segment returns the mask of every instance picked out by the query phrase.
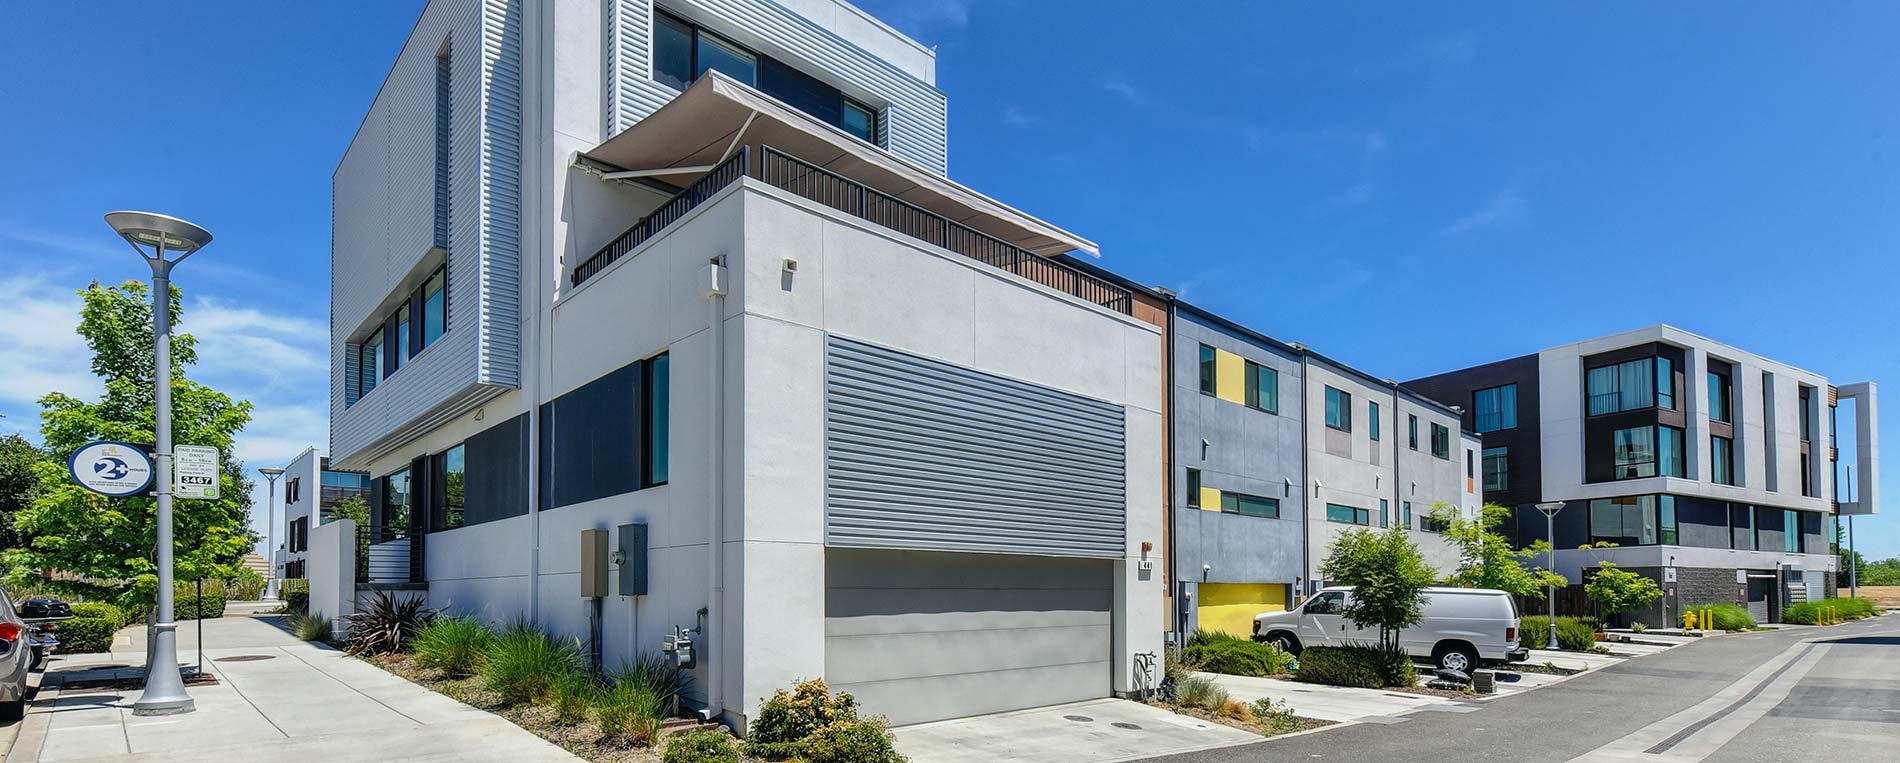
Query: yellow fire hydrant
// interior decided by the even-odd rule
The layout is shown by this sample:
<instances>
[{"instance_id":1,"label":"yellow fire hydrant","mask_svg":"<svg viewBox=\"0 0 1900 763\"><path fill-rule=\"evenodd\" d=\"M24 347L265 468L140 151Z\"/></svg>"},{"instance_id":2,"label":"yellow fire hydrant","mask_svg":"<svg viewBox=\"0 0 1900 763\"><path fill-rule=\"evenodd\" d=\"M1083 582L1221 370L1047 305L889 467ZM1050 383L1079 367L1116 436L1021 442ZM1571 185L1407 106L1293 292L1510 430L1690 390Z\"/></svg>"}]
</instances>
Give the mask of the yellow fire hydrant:
<instances>
[{"instance_id":1,"label":"yellow fire hydrant","mask_svg":"<svg viewBox=\"0 0 1900 763\"><path fill-rule=\"evenodd\" d=\"M1686 630L1697 630L1698 620L1696 612L1692 610L1684 612L1683 617L1684 622L1683 627Z\"/></svg>"}]
</instances>

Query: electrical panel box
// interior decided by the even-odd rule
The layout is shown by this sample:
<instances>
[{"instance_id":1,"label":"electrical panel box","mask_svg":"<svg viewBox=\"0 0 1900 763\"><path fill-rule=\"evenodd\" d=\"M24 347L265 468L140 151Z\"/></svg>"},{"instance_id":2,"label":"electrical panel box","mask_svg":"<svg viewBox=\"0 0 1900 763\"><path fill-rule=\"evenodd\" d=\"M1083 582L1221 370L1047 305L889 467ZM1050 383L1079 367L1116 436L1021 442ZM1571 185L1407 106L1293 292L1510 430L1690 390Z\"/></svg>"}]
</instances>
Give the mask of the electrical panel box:
<instances>
[{"instance_id":1,"label":"electrical panel box","mask_svg":"<svg viewBox=\"0 0 1900 763\"><path fill-rule=\"evenodd\" d=\"M607 531L599 529L581 530L579 560L580 595L585 598L599 598L608 595L608 577Z\"/></svg>"},{"instance_id":2,"label":"electrical panel box","mask_svg":"<svg viewBox=\"0 0 1900 763\"><path fill-rule=\"evenodd\" d=\"M643 596L648 594L648 525L644 523L621 525L617 528L618 539L617 556L619 562L618 575L618 588L620 596Z\"/></svg>"}]
</instances>

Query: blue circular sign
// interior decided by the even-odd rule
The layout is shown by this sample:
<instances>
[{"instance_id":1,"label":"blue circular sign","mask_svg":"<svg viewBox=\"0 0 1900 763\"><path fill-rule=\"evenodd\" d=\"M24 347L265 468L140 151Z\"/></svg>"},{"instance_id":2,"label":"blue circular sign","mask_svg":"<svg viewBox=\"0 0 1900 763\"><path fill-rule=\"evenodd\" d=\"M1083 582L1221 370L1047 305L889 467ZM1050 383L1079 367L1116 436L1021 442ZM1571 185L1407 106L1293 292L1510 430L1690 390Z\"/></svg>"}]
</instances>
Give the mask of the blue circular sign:
<instances>
[{"instance_id":1,"label":"blue circular sign","mask_svg":"<svg viewBox=\"0 0 1900 763\"><path fill-rule=\"evenodd\" d=\"M148 490L154 480L155 468L151 459L143 449L133 444L115 441L95 441L76 449L69 459L69 472L77 484L90 491L110 497L126 497L140 494Z\"/></svg>"}]
</instances>

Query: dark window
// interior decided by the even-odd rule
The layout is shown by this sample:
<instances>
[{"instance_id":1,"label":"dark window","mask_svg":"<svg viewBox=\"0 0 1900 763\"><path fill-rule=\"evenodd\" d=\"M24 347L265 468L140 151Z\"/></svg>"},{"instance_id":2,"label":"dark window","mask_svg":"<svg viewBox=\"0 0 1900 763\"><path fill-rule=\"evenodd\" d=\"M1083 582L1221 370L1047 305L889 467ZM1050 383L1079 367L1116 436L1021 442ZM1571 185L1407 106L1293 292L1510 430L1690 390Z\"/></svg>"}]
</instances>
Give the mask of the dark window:
<instances>
[{"instance_id":1,"label":"dark window","mask_svg":"<svg viewBox=\"0 0 1900 763\"><path fill-rule=\"evenodd\" d=\"M646 362L647 377L644 384L643 419L647 436L646 485L664 484L669 481L670 453L670 362L668 354L661 354Z\"/></svg>"},{"instance_id":2,"label":"dark window","mask_svg":"<svg viewBox=\"0 0 1900 763\"><path fill-rule=\"evenodd\" d=\"M1343 431L1351 431L1351 395L1341 390L1328 386L1325 390L1325 426Z\"/></svg>"},{"instance_id":3,"label":"dark window","mask_svg":"<svg viewBox=\"0 0 1900 763\"><path fill-rule=\"evenodd\" d=\"M656 486L667 462L663 454L650 453L655 442L665 442L668 425L655 414L664 409L663 394L646 390L645 385L666 383L666 372L655 367L665 355L632 363L541 405L541 501L544 508L555 508Z\"/></svg>"},{"instance_id":4,"label":"dark window","mask_svg":"<svg viewBox=\"0 0 1900 763\"><path fill-rule=\"evenodd\" d=\"M1419 444L1419 435L1418 420L1417 416L1408 414L1408 445L1410 449L1414 451L1418 450Z\"/></svg>"},{"instance_id":5,"label":"dark window","mask_svg":"<svg viewBox=\"0 0 1900 763\"><path fill-rule=\"evenodd\" d=\"M1784 551L1790 553L1805 553L1800 512L1795 510L1783 509L1783 541Z\"/></svg>"},{"instance_id":6,"label":"dark window","mask_svg":"<svg viewBox=\"0 0 1900 763\"><path fill-rule=\"evenodd\" d=\"M1202 393L1212 395L1217 393L1217 373L1216 350L1206 345L1199 345L1199 386Z\"/></svg>"},{"instance_id":7,"label":"dark window","mask_svg":"<svg viewBox=\"0 0 1900 763\"><path fill-rule=\"evenodd\" d=\"M425 283L422 292L422 313L423 317L422 336L422 344L425 348L441 337L446 329L446 312L447 304L445 268L438 268Z\"/></svg>"},{"instance_id":8,"label":"dark window","mask_svg":"<svg viewBox=\"0 0 1900 763\"><path fill-rule=\"evenodd\" d=\"M1656 407L1673 407L1673 376L1668 370L1670 365L1666 358L1642 358L1612 365L1588 369L1586 373L1587 405L1588 415L1597 415ZM1667 392L1658 393L1658 380L1669 379Z\"/></svg>"},{"instance_id":9,"label":"dark window","mask_svg":"<svg viewBox=\"0 0 1900 763\"><path fill-rule=\"evenodd\" d=\"M1652 477L1656 476L1657 457L1655 440L1656 430L1655 426L1645 426L1617 430L1613 432L1614 463L1614 480Z\"/></svg>"},{"instance_id":10,"label":"dark window","mask_svg":"<svg viewBox=\"0 0 1900 763\"><path fill-rule=\"evenodd\" d=\"M1671 477L1685 477L1685 434L1683 429L1667 426L1657 426L1657 446L1658 472L1660 476Z\"/></svg>"},{"instance_id":11,"label":"dark window","mask_svg":"<svg viewBox=\"0 0 1900 763\"><path fill-rule=\"evenodd\" d=\"M1659 542L1664 545L1676 545L1678 541L1678 528L1676 514L1675 496L1665 494L1658 497L1659 532Z\"/></svg>"},{"instance_id":12,"label":"dark window","mask_svg":"<svg viewBox=\"0 0 1900 763\"><path fill-rule=\"evenodd\" d=\"M379 329L364 339L358 347L358 399L367 394L374 389L382 376L383 356L383 332Z\"/></svg>"},{"instance_id":13,"label":"dark window","mask_svg":"<svg viewBox=\"0 0 1900 763\"><path fill-rule=\"evenodd\" d=\"M405 530L411 526L411 513L413 506L413 497L411 473L409 469L404 469L380 478L380 506L371 507L376 509L370 523L394 530Z\"/></svg>"},{"instance_id":14,"label":"dark window","mask_svg":"<svg viewBox=\"0 0 1900 763\"><path fill-rule=\"evenodd\" d=\"M1379 441L1381 438L1381 424L1380 407L1378 403L1373 401L1368 401L1368 429L1369 439L1373 441Z\"/></svg>"},{"instance_id":15,"label":"dark window","mask_svg":"<svg viewBox=\"0 0 1900 763\"><path fill-rule=\"evenodd\" d=\"M1277 413L1277 370L1246 360L1245 367L1245 405L1272 413Z\"/></svg>"},{"instance_id":16,"label":"dark window","mask_svg":"<svg viewBox=\"0 0 1900 763\"><path fill-rule=\"evenodd\" d=\"M392 319L395 352L392 356L395 368L399 368L408 358L412 357L419 348L415 347L411 340L411 308L409 302L405 301L399 305Z\"/></svg>"},{"instance_id":17,"label":"dark window","mask_svg":"<svg viewBox=\"0 0 1900 763\"><path fill-rule=\"evenodd\" d=\"M681 90L685 89L695 77L693 62L693 28L683 21L664 13L655 13L653 49L653 79Z\"/></svg>"},{"instance_id":18,"label":"dark window","mask_svg":"<svg viewBox=\"0 0 1900 763\"><path fill-rule=\"evenodd\" d=\"M1412 506L1411 502L1407 501L1402 503L1402 519L1405 527L1410 530L1413 526L1413 519ZM1385 502L1382 499L1382 504Z\"/></svg>"},{"instance_id":19,"label":"dark window","mask_svg":"<svg viewBox=\"0 0 1900 763\"><path fill-rule=\"evenodd\" d=\"M1712 420L1727 423L1732 423L1732 411L1730 389L1730 381L1727 375L1715 372L1708 372L1708 379L1710 416Z\"/></svg>"},{"instance_id":20,"label":"dark window","mask_svg":"<svg viewBox=\"0 0 1900 763\"><path fill-rule=\"evenodd\" d=\"M1186 471L1186 506L1193 508L1201 508L1201 473L1199 469L1189 468Z\"/></svg>"},{"instance_id":21,"label":"dark window","mask_svg":"<svg viewBox=\"0 0 1900 763\"><path fill-rule=\"evenodd\" d=\"M1493 447L1483 449L1483 491L1502 491L1509 489L1508 458L1508 447Z\"/></svg>"},{"instance_id":22,"label":"dark window","mask_svg":"<svg viewBox=\"0 0 1900 763\"><path fill-rule=\"evenodd\" d=\"M1801 442L1812 442L1812 419L1810 409L1812 387L1801 386L1799 390L1798 421Z\"/></svg>"},{"instance_id":23,"label":"dark window","mask_svg":"<svg viewBox=\"0 0 1900 763\"><path fill-rule=\"evenodd\" d=\"M695 54L696 76L710 70L716 70L744 84L756 86L758 77L758 59L754 54L736 44L699 29L696 35Z\"/></svg>"},{"instance_id":24,"label":"dark window","mask_svg":"<svg viewBox=\"0 0 1900 763\"><path fill-rule=\"evenodd\" d=\"M1390 520L1389 501L1386 499L1380 499L1380 527L1388 527Z\"/></svg>"},{"instance_id":25,"label":"dark window","mask_svg":"<svg viewBox=\"0 0 1900 763\"><path fill-rule=\"evenodd\" d=\"M286 480L284 503L288 504L298 502L300 483L300 477L293 477Z\"/></svg>"},{"instance_id":26,"label":"dark window","mask_svg":"<svg viewBox=\"0 0 1900 763\"><path fill-rule=\"evenodd\" d=\"M1361 525L1370 525L1370 512L1366 509L1334 504L1327 504L1327 520L1334 522Z\"/></svg>"},{"instance_id":27,"label":"dark window","mask_svg":"<svg viewBox=\"0 0 1900 763\"><path fill-rule=\"evenodd\" d=\"M1515 383L1479 390L1473 394L1474 421L1476 430L1480 433L1515 428L1517 424L1517 388Z\"/></svg>"},{"instance_id":28,"label":"dark window","mask_svg":"<svg viewBox=\"0 0 1900 763\"><path fill-rule=\"evenodd\" d=\"M1675 406L1675 389L1672 362L1669 358L1659 356L1654 359L1656 380L1655 384L1656 398L1655 407L1674 410Z\"/></svg>"},{"instance_id":29,"label":"dark window","mask_svg":"<svg viewBox=\"0 0 1900 763\"><path fill-rule=\"evenodd\" d=\"M1234 513L1251 516L1274 518L1279 518L1279 501L1275 499L1228 492L1223 491L1221 495L1222 511L1228 513Z\"/></svg>"},{"instance_id":30,"label":"dark window","mask_svg":"<svg viewBox=\"0 0 1900 763\"><path fill-rule=\"evenodd\" d=\"M1607 542L1622 546L1655 545L1661 542L1673 542L1675 532L1673 499L1669 501L1666 516L1658 510L1659 502L1657 494L1601 499L1592 499L1589 504L1589 528L1592 543ZM1663 530L1665 518L1668 526L1667 541Z\"/></svg>"},{"instance_id":31,"label":"dark window","mask_svg":"<svg viewBox=\"0 0 1900 763\"><path fill-rule=\"evenodd\" d=\"M734 79L754 87L819 120L875 145L877 141L879 115L877 109L844 95L839 89L786 63L759 54L716 34L670 14L660 12L655 14L653 49L653 80L683 91L708 70L717 70Z\"/></svg>"},{"instance_id":32,"label":"dark window","mask_svg":"<svg viewBox=\"0 0 1900 763\"><path fill-rule=\"evenodd\" d=\"M840 126L847 132L869 143L877 144L877 125L878 113L869 107L845 97L842 101L842 109Z\"/></svg>"},{"instance_id":33,"label":"dark window","mask_svg":"<svg viewBox=\"0 0 1900 763\"><path fill-rule=\"evenodd\" d=\"M1755 514L1755 507L1741 504L1731 504L1730 510L1731 539L1733 548L1744 550L1759 550L1759 540Z\"/></svg>"},{"instance_id":34,"label":"dark window","mask_svg":"<svg viewBox=\"0 0 1900 763\"><path fill-rule=\"evenodd\" d=\"M1430 428L1432 453L1435 457L1445 460L1449 460L1450 449L1449 428L1437 423L1431 423Z\"/></svg>"},{"instance_id":35,"label":"dark window","mask_svg":"<svg viewBox=\"0 0 1900 763\"><path fill-rule=\"evenodd\" d=\"M438 489L431 491L431 514L430 527L432 531L446 530L464 526L466 522L466 446L459 444L432 458L432 478L437 480Z\"/></svg>"},{"instance_id":36,"label":"dark window","mask_svg":"<svg viewBox=\"0 0 1900 763\"><path fill-rule=\"evenodd\" d=\"M1420 529L1426 532L1441 534L1447 532L1450 528L1450 523L1449 519L1433 516L1429 514L1420 518ZM1407 504L1409 508L1409 502Z\"/></svg>"},{"instance_id":37,"label":"dark window","mask_svg":"<svg viewBox=\"0 0 1900 763\"><path fill-rule=\"evenodd\" d=\"M1711 476L1714 484L1736 485L1733 464L1733 439L1717 436L1711 436Z\"/></svg>"}]
</instances>

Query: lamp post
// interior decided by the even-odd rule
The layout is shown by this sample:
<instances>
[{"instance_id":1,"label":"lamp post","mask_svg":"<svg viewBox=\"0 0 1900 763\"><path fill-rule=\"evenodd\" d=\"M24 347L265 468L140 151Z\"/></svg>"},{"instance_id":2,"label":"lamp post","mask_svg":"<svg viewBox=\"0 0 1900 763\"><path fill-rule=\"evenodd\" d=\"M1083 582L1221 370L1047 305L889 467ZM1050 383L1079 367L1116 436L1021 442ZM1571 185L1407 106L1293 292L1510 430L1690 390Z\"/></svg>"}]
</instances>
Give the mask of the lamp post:
<instances>
[{"instance_id":1,"label":"lamp post","mask_svg":"<svg viewBox=\"0 0 1900 763\"><path fill-rule=\"evenodd\" d=\"M1537 507L1547 518L1547 534L1546 539L1549 545L1547 552L1547 572L1554 573L1554 517L1565 505L1564 501L1537 503ZM1557 650L1555 599L1554 582L1547 581L1547 650Z\"/></svg>"},{"instance_id":2,"label":"lamp post","mask_svg":"<svg viewBox=\"0 0 1900 763\"><path fill-rule=\"evenodd\" d=\"M133 707L134 715L145 716L187 713L194 711L194 702L186 691L177 660L174 608L173 472L172 467L170 325L170 270L211 241L212 235L202 227L177 218L149 212L117 211L106 214L104 219L151 267L153 308L156 520L155 562L157 569L156 614L143 691ZM173 259L165 258L168 252L178 255Z\"/></svg>"},{"instance_id":3,"label":"lamp post","mask_svg":"<svg viewBox=\"0 0 1900 763\"><path fill-rule=\"evenodd\" d=\"M258 469L259 473L265 476L270 484L267 490L267 536L266 557L267 565L265 598L275 598L276 550L274 539L275 517L275 482L286 471L281 468L262 467Z\"/></svg>"}]
</instances>

